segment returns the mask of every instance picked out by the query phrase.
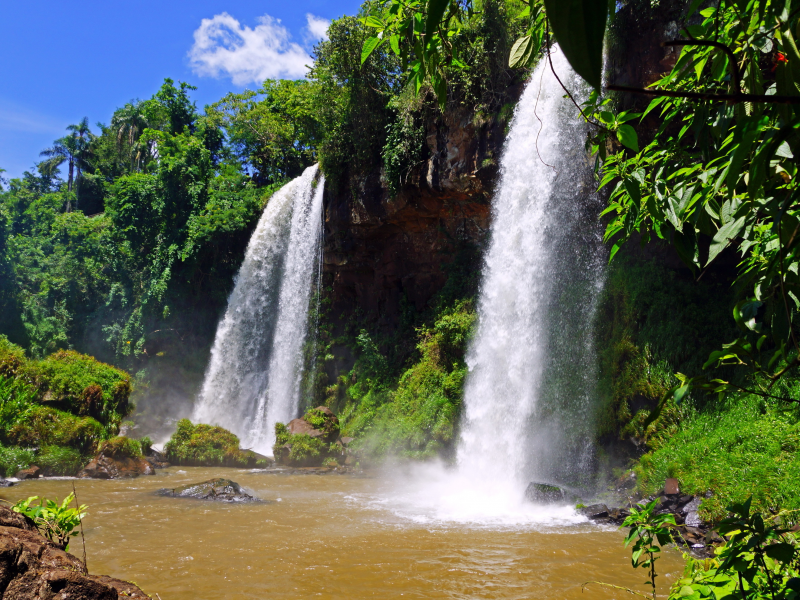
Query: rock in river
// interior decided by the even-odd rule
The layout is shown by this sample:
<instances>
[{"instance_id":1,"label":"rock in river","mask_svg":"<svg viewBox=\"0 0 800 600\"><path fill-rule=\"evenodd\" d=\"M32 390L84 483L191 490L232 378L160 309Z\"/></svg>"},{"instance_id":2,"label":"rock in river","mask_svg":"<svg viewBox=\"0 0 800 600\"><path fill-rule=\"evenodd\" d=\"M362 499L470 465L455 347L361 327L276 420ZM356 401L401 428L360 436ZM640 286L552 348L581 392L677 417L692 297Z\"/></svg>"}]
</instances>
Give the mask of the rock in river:
<instances>
[{"instance_id":1,"label":"rock in river","mask_svg":"<svg viewBox=\"0 0 800 600\"><path fill-rule=\"evenodd\" d=\"M526 489L525 494L525 499L530 502L538 504L550 504L567 502L567 496L563 489L557 486L536 482L531 482Z\"/></svg>"},{"instance_id":2,"label":"rock in river","mask_svg":"<svg viewBox=\"0 0 800 600\"><path fill-rule=\"evenodd\" d=\"M184 486L172 489L163 489L158 492L162 495L177 497L227 502L256 502L260 500L248 494L247 494L239 484L228 479L221 478L217 478L203 482Z\"/></svg>"}]
</instances>

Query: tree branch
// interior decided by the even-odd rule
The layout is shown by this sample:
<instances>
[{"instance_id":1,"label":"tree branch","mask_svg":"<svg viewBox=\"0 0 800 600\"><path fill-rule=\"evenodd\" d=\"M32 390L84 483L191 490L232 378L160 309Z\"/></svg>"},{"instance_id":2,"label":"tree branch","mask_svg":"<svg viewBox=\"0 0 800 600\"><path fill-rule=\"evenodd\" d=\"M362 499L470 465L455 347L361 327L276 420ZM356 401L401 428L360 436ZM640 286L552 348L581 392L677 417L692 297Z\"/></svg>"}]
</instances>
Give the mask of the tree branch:
<instances>
[{"instance_id":1,"label":"tree branch","mask_svg":"<svg viewBox=\"0 0 800 600\"><path fill-rule=\"evenodd\" d=\"M681 98L701 100L714 100L723 101L731 103L740 103L744 102L776 104L800 104L800 96L759 95L749 94L719 94L700 92L687 92L641 88L617 85L612 84L605 87L607 90L641 94L651 96Z\"/></svg>"}]
</instances>

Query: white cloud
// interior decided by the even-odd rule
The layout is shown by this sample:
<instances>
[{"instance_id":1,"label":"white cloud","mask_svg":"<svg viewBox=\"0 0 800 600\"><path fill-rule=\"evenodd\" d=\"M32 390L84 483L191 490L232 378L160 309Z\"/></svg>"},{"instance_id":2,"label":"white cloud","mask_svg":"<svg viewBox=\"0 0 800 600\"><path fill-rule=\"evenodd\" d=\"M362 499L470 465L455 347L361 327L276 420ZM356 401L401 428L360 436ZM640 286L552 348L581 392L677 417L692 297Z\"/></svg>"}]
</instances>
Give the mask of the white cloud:
<instances>
[{"instance_id":1,"label":"white cloud","mask_svg":"<svg viewBox=\"0 0 800 600\"><path fill-rule=\"evenodd\" d=\"M300 45L291 42L288 30L278 20L266 15L259 18L259 24L254 28L244 26L236 19L224 11L210 19L203 19L200 26L194 33L194 43L189 53L191 66L196 75L216 77L230 76L234 84L242 86L251 83L260 83L269 78L297 78L305 76L312 59ZM314 17L316 23L324 20ZM312 22L309 17L309 31Z\"/></svg>"},{"instance_id":2,"label":"white cloud","mask_svg":"<svg viewBox=\"0 0 800 600\"><path fill-rule=\"evenodd\" d=\"M328 38L327 30L330 25L330 21L321 17L316 16L308 12L306 15L307 22L306 31L306 39L312 41L327 40Z\"/></svg>"}]
</instances>

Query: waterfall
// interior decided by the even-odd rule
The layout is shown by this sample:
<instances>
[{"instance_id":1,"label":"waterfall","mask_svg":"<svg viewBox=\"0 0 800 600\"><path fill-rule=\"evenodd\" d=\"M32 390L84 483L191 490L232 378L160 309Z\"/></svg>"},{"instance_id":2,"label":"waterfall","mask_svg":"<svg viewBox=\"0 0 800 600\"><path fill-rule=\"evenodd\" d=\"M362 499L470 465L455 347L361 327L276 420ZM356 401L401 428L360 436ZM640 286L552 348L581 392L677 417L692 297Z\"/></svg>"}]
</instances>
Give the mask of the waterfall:
<instances>
[{"instance_id":1,"label":"waterfall","mask_svg":"<svg viewBox=\"0 0 800 600\"><path fill-rule=\"evenodd\" d=\"M479 299L477 328L466 357L469 371L465 385L462 421L457 456L459 471L482 483L517 490L529 479L576 485L587 472L591 458L593 382L597 379L591 327L597 297L602 287L604 258L590 158L585 151L586 125L543 59L535 70L516 109L501 162L500 180L494 197L489 244L484 259ZM557 74L579 103L585 98L584 84L571 70L564 56L555 48L552 58Z\"/></svg>"},{"instance_id":2,"label":"waterfall","mask_svg":"<svg viewBox=\"0 0 800 600\"><path fill-rule=\"evenodd\" d=\"M193 421L223 426L238 435L244 447L271 455L275 422L293 419L299 408L303 361L303 348L307 335L307 322L311 292L318 269L324 181L316 165L306 169L303 174L283 187L270 198L250 241L224 316L219 323L204 381L194 409Z\"/></svg>"}]
</instances>

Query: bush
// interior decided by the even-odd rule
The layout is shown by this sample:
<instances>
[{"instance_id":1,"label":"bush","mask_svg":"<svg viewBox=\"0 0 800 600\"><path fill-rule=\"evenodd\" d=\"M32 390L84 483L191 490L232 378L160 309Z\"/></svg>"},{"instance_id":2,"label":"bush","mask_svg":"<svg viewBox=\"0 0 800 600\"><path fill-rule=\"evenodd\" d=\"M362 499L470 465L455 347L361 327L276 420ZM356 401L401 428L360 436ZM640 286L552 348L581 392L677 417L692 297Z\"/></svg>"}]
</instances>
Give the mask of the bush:
<instances>
[{"instance_id":1,"label":"bush","mask_svg":"<svg viewBox=\"0 0 800 600\"><path fill-rule=\"evenodd\" d=\"M256 459L253 453L240 450L238 437L229 431L221 427L202 424L193 425L189 419L181 419L178 423L177 430L165 446L164 450L169 461L176 464L203 466L207 465L212 466L220 465L245 467L254 465Z\"/></svg>"},{"instance_id":2,"label":"bush","mask_svg":"<svg viewBox=\"0 0 800 600\"><path fill-rule=\"evenodd\" d=\"M27 468L34 461L34 454L32 450L16 447L8 447L0 446L0 470L5 477L13 477L19 470Z\"/></svg>"},{"instance_id":3,"label":"bush","mask_svg":"<svg viewBox=\"0 0 800 600\"><path fill-rule=\"evenodd\" d=\"M44 446L37 454L34 460L36 465L40 467L46 476L73 476L77 474L87 462L86 456L79 451L71 448L56 446Z\"/></svg>"},{"instance_id":4,"label":"bush","mask_svg":"<svg viewBox=\"0 0 800 600\"><path fill-rule=\"evenodd\" d=\"M35 370L37 383L42 400L59 408L80 416L91 416L106 426L110 434L117 434L123 417L130 411L129 398L132 391L131 378L127 373L112 366L98 361L92 357L69 350L61 350L36 364Z\"/></svg>"},{"instance_id":5,"label":"bush","mask_svg":"<svg viewBox=\"0 0 800 600\"><path fill-rule=\"evenodd\" d=\"M313 466L338 464L335 457L342 455L342 448L334 443L328 443L321 437L313 437L307 434L291 434L285 424L279 422L275 424L276 441L273 447L273 453L277 462L292 466ZM322 430L332 422L329 416L317 409L312 409L303 418L317 429Z\"/></svg>"},{"instance_id":6,"label":"bush","mask_svg":"<svg viewBox=\"0 0 800 600\"><path fill-rule=\"evenodd\" d=\"M26 384L22 380L0 375L0 441L8 442L8 431L34 407L36 392L32 387Z\"/></svg>"},{"instance_id":7,"label":"bush","mask_svg":"<svg viewBox=\"0 0 800 600\"><path fill-rule=\"evenodd\" d=\"M142 447L140 441L123 436L119 436L104 442L100 448L100 453L110 457L119 458L138 458L142 457Z\"/></svg>"},{"instance_id":8,"label":"bush","mask_svg":"<svg viewBox=\"0 0 800 600\"><path fill-rule=\"evenodd\" d=\"M105 437L105 431L102 425L91 417L80 417L48 407L40 406L34 406L8 431L8 440L15 445L27 447L60 446L69 447L84 453L90 453L96 450L100 441Z\"/></svg>"}]
</instances>

